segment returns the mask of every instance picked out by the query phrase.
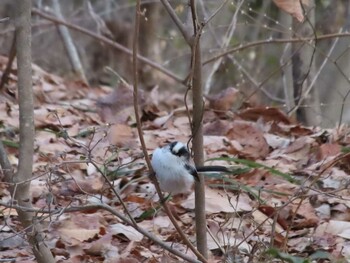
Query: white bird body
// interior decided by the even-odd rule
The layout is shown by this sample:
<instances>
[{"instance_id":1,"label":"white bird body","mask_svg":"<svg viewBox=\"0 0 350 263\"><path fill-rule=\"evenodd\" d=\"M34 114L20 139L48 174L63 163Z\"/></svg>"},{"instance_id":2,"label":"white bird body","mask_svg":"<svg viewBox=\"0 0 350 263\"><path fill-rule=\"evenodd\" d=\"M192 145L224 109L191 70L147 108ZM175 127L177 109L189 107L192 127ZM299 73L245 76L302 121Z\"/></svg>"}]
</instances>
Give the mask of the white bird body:
<instances>
[{"instance_id":1,"label":"white bird body","mask_svg":"<svg viewBox=\"0 0 350 263\"><path fill-rule=\"evenodd\" d=\"M179 142L173 142L161 148L158 148L154 151L152 159L152 166L158 180L161 190L173 194L187 193L191 191L195 179L198 180L198 175L195 167L191 159L187 147L183 143Z\"/></svg>"}]
</instances>

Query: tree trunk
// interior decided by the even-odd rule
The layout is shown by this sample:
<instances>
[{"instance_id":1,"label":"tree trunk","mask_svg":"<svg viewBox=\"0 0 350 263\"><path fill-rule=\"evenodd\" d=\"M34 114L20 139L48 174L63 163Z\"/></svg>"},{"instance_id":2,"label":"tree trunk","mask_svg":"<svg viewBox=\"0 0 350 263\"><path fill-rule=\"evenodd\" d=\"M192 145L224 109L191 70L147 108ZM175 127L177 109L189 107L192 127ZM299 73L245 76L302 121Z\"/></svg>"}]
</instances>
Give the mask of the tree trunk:
<instances>
[{"instance_id":1,"label":"tree trunk","mask_svg":"<svg viewBox=\"0 0 350 263\"><path fill-rule=\"evenodd\" d=\"M315 85L308 92L310 85L315 75L315 65L314 48L310 45L306 43L298 43L293 45L294 52L293 61L294 96L298 107L296 112L298 121L302 122L306 125L319 125L322 120L319 98L319 91ZM310 4L307 8L305 5L308 19L307 18L301 26L295 19L293 24L294 30L299 37L309 37L314 35L315 14L314 1L310 1ZM311 42L312 45L315 45L315 42Z\"/></svg>"},{"instance_id":2,"label":"tree trunk","mask_svg":"<svg viewBox=\"0 0 350 263\"><path fill-rule=\"evenodd\" d=\"M20 143L18 172L12 179L13 186L11 192L18 205L23 207L32 208L30 188L30 180L32 177L33 162L34 146L34 124L33 101L32 78L31 49L31 0L17 0L15 9L16 15L15 23L16 31L16 44L17 56L18 78L19 114ZM26 230L28 240L32 247L36 260L40 263L50 263L55 261L49 249L45 244L39 223L38 223L34 213L25 211L18 209L17 211L19 219Z\"/></svg>"}]
</instances>

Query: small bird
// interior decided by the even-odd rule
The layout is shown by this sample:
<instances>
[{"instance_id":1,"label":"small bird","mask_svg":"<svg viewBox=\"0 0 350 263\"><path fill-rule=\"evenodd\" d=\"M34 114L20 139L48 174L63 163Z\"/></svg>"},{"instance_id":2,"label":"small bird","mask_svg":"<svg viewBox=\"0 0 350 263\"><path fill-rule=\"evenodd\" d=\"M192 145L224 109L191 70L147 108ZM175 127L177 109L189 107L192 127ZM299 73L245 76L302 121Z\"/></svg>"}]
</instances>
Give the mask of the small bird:
<instances>
[{"instance_id":1,"label":"small bird","mask_svg":"<svg viewBox=\"0 0 350 263\"><path fill-rule=\"evenodd\" d=\"M174 195L182 193L188 193L191 191L194 181L199 181L199 177L195 166L192 160L188 149L186 145L177 141L175 141L161 148L157 148L153 153L152 160L152 166L159 183L160 187L162 191L167 192Z\"/></svg>"}]
</instances>

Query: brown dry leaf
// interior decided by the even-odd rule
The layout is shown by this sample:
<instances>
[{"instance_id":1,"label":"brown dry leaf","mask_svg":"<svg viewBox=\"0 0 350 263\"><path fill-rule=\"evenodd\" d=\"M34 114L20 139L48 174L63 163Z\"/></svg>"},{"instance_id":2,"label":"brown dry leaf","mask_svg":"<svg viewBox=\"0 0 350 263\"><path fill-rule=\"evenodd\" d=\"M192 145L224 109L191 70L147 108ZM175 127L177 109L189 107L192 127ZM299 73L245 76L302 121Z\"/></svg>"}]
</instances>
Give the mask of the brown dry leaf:
<instances>
[{"instance_id":1,"label":"brown dry leaf","mask_svg":"<svg viewBox=\"0 0 350 263\"><path fill-rule=\"evenodd\" d=\"M316 157L318 161L324 160L329 157L334 156L340 153L341 153L341 147L339 144L335 144L327 143L326 144L322 144L319 148L317 152L317 153Z\"/></svg>"},{"instance_id":2,"label":"brown dry leaf","mask_svg":"<svg viewBox=\"0 0 350 263\"><path fill-rule=\"evenodd\" d=\"M277 219L277 221L283 229L288 229L289 225L286 219L290 217L291 215L290 210L286 209L282 209L268 205L260 205L259 208L259 210L272 219ZM277 218L276 216L277 214Z\"/></svg>"},{"instance_id":3,"label":"brown dry leaf","mask_svg":"<svg viewBox=\"0 0 350 263\"><path fill-rule=\"evenodd\" d=\"M254 220L258 225L261 225L268 229L269 229L273 227L275 232L281 234L285 233L285 232L283 228L278 222L274 222L274 220L269 217L262 212L258 210L254 210L252 213Z\"/></svg>"},{"instance_id":4,"label":"brown dry leaf","mask_svg":"<svg viewBox=\"0 0 350 263\"><path fill-rule=\"evenodd\" d=\"M203 128L203 134L206 135L216 135L218 136L228 134L226 133L230 130L232 123L231 121L225 120L216 119L215 121L208 123L205 124Z\"/></svg>"},{"instance_id":5,"label":"brown dry leaf","mask_svg":"<svg viewBox=\"0 0 350 263\"><path fill-rule=\"evenodd\" d=\"M300 22L302 22L304 19L303 10L300 4L300 0L273 0L274 3L281 9L286 12L290 14L294 17ZM308 5L309 4L309 0L302 0L302 2L304 5Z\"/></svg>"},{"instance_id":6,"label":"brown dry leaf","mask_svg":"<svg viewBox=\"0 0 350 263\"><path fill-rule=\"evenodd\" d=\"M244 121L237 121L239 120L233 122L230 129L227 134L227 136L230 140L234 140L238 142L242 146L242 150L238 149L232 145L234 150L238 151L240 155L250 158L257 159L261 159L266 157L269 152L269 147L264 137L263 132L259 129L255 123Z\"/></svg>"},{"instance_id":7,"label":"brown dry leaf","mask_svg":"<svg viewBox=\"0 0 350 263\"><path fill-rule=\"evenodd\" d=\"M319 218L316 214L315 210L308 200L305 200L300 206L300 200L296 200L292 203L293 205L293 211L299 216L294 220L293 225L293 229L300 229L314 227L319 223Z\"/></svg>"},{"instance_id":8,"label":"brown dry leaf","mask_svg":"<svg viewBox=\"0 0 350 263\"><path fill-rule=\"evenodd\" d=\"M252 108L244 110L238 113L238 116L243 119L256 122L257 120L261 118L266 122L271 122L269 121L280 123L291 124L291 120L287 115L277 108L269 107L261 107L257 108Z\"/></svg>"},{"instance_id":9,"label":"brown dry leaf","mask_svg":"<svg viewBox=\"0 0 350 263\"><path fill-rule=\"evenodd\" d=\"M250 211L253 209L250 205L250 201L249 197L245 194L241 194L238 196L236 196L232 193L226 192L228 193L223 193L222 191L206 188L206 213L208 214L224 212L225 213L229 213L245 211ZM194 192L180 205L187 209L194 209Z\"/></svg>"},{"instance_id":10,"label":"brown dry leaf","mask_svg":"<svg viewBox=\"0 0 350 263\"><path fill-rule=\"evenodd\" d=\"M85 192L91 194L100 193L105 183L103 179L98 176L88 176L82 180L78 181L77 182L78 185L80 189L81 189Z\"/></svg>"},{"instance_id":11,"label":"brown dry leaf","mask_svg":"<svg viewBox=\"0 0 350 263\"><path fill-rule=\"evenodd\" d=\"M209 107L215 111L224 112L228 111L228 110L232 109L233 105L238 103L240 99L239 93L240 94L239 90L235 88L231 87L230 87L223 90L219 93L214 95L209 95L205 97L209 100Z\"/></svg>"},{"instance_id":12,"label":"brown dry leaf","mask_svg":"<svg viewBox=\"0 0 350 263\"><path fill-rule=\"evenodd\" d=\"M134 138L134 134L132 129L130 126L123 124L115 124L111 126L110 131L108 135L108 139L110 143L110 144L122 147L124 146L128 146L129 147L135 144Z\"/></svg>"},{"instance_id":13,"label":"brown dry leaf","mask_svg":"<svg viewBox=\"0 0 350 263\"><path fill-rule=\"evenodd\" d=\"M63 241L71 245L79 245L84 241L88 240L99 234L100 229L98 228L100 227L95 227L87 228L79 226L76 221L73 221L67 220L59 227L58 231ZM79 220L86 221L89 219L88 215L87 214Z\"/></svg>"}]
</instances>

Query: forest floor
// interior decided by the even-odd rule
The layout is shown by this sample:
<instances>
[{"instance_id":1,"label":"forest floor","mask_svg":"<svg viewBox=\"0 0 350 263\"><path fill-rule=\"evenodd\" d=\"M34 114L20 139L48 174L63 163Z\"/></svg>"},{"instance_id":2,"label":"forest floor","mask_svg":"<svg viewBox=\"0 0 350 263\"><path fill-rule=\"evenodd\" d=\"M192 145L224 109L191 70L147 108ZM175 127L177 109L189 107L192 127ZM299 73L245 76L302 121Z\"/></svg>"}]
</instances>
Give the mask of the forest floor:
<instances>
[{"instance_id":1,"label":"forest floor","mask_svg":"<svg viewBox=\"0 0 350 263\"><path fill-rule=\"evenodd\" d=\"M216 96L209 98L203 118L204 126L204 145L206 164L226 165L233 171L229 174L206 173L206 208L208 235L209 262L219 262L226 259L230 262L321 262L347 262L350 257L350 169L347 145L350 141L349 130L346 126L330 129L301 126L276 108L262 107L244 108L234 111L228 110L239 100L234 89L230 88ZM106 210L96 208L87 210L83 206L103 203L124 214L124 208L115 194L117 192L131 215L139 226L177 250L194 257L193 253L184 244L163 210L159 209L157 196L153 185L147 177L147 170L136 129L131 89L123 84L114 89L107 87L88 87L79 82L68 81L33 66L33 87L35 95L35 124L36 130L33 178L31 191L33 206L38 209L37 215L45 230L45 241L59 262L176 262L180 260ZM190 127L183 94L167 91L160 87L140 95L139 102L143 122L142 127L149 155L156 148L174 140L186 143L190 137ZM7 184L0 182L1 213L0 228L0 261L14 259L20 262L35 262L14 208L9 207L11 198ZM10 160L15 168L18 163L19 131L19 117L17 99L16 69L10 73L10 82L2 92L0 107L1 134ZM169 202L178 223L190 240L195 240L194 208L194 193L187 197ZM0 70L5 68L8 59L0 57ZM76 212L64 212L74 207ZM48 209L59 213L45 213Z\"/></svg>"}]
</instances>

